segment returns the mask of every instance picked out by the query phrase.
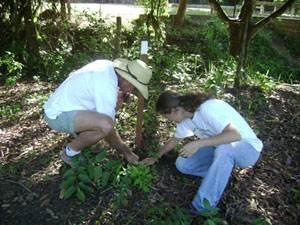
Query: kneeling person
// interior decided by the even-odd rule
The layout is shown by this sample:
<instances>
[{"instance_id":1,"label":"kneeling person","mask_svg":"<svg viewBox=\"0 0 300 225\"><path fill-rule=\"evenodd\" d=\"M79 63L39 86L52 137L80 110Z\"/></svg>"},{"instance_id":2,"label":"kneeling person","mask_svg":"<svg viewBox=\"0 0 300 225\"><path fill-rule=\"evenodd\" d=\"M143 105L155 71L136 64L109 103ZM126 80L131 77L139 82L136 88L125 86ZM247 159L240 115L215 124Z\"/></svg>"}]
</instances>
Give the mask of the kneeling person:
<instances>
[{"instance_id":1,"label":"kneeling person","mask_svg":"<svg viewBox=\"0 0 300 225\"><path fill-rule=\"evenodd\" d=\"M152 75L151 69L141 60L136 60L130 61L121 57L113 61L105 60L96 60L73 72L69 76L55 91L49 98L44 107L45 120L51 128L57 131L72 134L75 138L63 148L60 154L62 160L66 163L72 166L72 157L79 155L81 150L96 143L102 139L104 139L114 148L123 153L127 161L131 163L138 161L139 157L130 150L121 139L117 131L114 129L115 117L117 111L126 100L135 88L141 93L144 98L148 99L148 90L147 86Z\"/></svg>"}]
</instances>

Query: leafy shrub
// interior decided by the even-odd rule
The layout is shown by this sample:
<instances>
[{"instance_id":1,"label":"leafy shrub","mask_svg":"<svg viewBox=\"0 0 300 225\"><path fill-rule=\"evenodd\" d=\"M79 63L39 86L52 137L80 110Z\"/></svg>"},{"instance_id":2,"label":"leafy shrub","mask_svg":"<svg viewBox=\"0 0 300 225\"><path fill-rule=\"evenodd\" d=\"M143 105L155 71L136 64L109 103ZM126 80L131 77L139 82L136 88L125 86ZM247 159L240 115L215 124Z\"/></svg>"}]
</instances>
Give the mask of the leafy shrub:
<instances>
[{"instance_id":1,"label":"leafy shrub","mask_svg":"<svg viewBox=\"0 0 300 225\"><path fill-rule=\"evenodd\" d=\"M140 191L146 193L150 191L150 185L151 185L154 178L154 177L149 167L148 167L144 165L128 165L128 166L124 168L118 173L115 185L116 189L116 193L114 201L114 207L118 207L126 202L126 200L128 196L128 191L133 187Z\"/></svg>"},{"instance_id":2,"label":"leafy shrub","mask_svg":"<svg viewBox=\"0 0 300 225\"><path fill-rule=\"evenodd\" d=\"M272 41L274 36L278 36L278 34L272 32L269 30L265 29L259 32L258 32L256 36L251 41L249 45L247 65L253 69L251 70L258 71L263 74L267 74L271 77L275 79L281 79L286 82L290 82L291 80L295 80L297 76L300 72L295 66L291 65L288 58L288 54L281 51L274 45Z\"/></svg>"},{"instance_id":3,"label":"leafy shrub","mask_svg":"<svg viewBox=\"0 0 300 225\"><path fill-rule=\"evenodd\" d=\"M123 168L119 175L120 176L119 178L121 182L123 182L127 183L127 185L136 187L139 190L143 192L149 192L150 190L150 185L151 185L154 178L150 169L150 168L144 165L128 165L127 168Z\"/></svg>"},{"instance_id":4,"label":"leafy shrub","mask_svg":"<svg viewBox=\"0 0 300 225\"><path fill-rule=\"evenodd\" d=\"M57 47L54 51L52 50L42 50L40 51L40 55L42 60L44 71L44 77L46 77L51 81L61 81L65 79L66 75L63 70L66 58L71 55L71 51L72 49L70 45L66 42L65 43L62 39L58 39L59 43Z\"/></svg>"},{"instance_id":5,"label":"leafy shrub","mask_svg":"<svg viewBox=\"0 0 300 225\"><path fill-rule=\"evenodd\" d=\"M80 201L85 201L87 193L93 193L106 187L111 182L114 180L114 175L120 166L120 162L110 160L106 162L104 159L106 154L103 148L99 154L95 155L88 149L82 152L86 160L82 161L78 158L74 159L74 168L67 169L63 176L64 180L61 185L61 196L66 199L67 199L75 195Z\"/></svg>"},{"instance_id":6,"label":"leafy shrub","mask_svg":"<svg viewBox=\"0 0 300 225\"><path fill-rule=\"evenodd\" d=\"M11 86L15 85L22 75L23 64L17 61L14 53L7 51L6 51L4 55L0 57L0 81L4 81L5 85L10 86Z\"/></svg>"},{"instance_id":7,"label":"leafy shrub","mask_svg":"<svg viewBox=\"0 0 300 225\"><path fill-rule=\"evenodd\" d=\"M17 103L13 103L9 105L0 106L0 118L3 119L13 120L16 119L16 114L21 111L21 104Z\"/></svg>"},{"instance_id":8,"label":"leafy shrub","mask_svg":"<svg viewBox=\"0 0 300 225\"><path fill-rule=\"evenodd\" d=\"M178 207L172 207L163 203L162 202L162 206L149 208L147 211L147 216L146 225L168 225L172 224L173 225L190 225L192 221L191 220L190 216L188 214L185 210Z\"/></svg>"},{"instance_id":9,"label":"leafy shrub","mask_svg":"<svg viewBox=\"0 0 300 225\"><path fill-rule=\"evenodd\" d=\"M219 208L216 208L212 207L207 199L204 199L203 204L206 210L201 212L200 213L201 217L202 216L206 219L203 224L204 225L220 225L225 224L227 225L227 222L221 219L218 214L219 210Z\"/></svg>"},{"instance_id":10,"label":"leafy shrub","mask_svg":"<svg viewBox=\"0 0 300 225\"><path fill-rule=\"evenodd\" d=\"M207 92L216 95L218 95L223 92L225 88L233 86L234 79L236 70L236 64L234 60L229 60L222 62L224 63L217 66L212 63L210 63L208 70L202 78L203 89Z\"/></svg>"},{"instance_id":11,"label":"leafy shrub","mask_svg":"<svg viewBox=\"0 0 300 225\"><path fill-rule=\"evenodd\" d=\"M251 220L251 225L269 225L269 223L265 220L263 218L259 218L257 219L256 219L252 221Z\"/></svg>"}]
</instances>

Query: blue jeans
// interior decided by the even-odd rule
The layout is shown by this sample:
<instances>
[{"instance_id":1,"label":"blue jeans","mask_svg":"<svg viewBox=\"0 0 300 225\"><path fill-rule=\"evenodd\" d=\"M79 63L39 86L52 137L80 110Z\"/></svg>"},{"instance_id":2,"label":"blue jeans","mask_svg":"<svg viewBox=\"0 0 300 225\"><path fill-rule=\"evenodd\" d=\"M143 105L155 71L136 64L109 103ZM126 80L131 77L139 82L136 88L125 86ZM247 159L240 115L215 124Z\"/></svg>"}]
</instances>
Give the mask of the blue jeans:
<instances>
[{"instance_id":1,"label":"blue jeans","mask_svg":"<svg viewBox=\"0 0 300 225\"><path fill-rule=\"evenodd\" d=\"M203 203L203 199L207 199L212 207L216 207L225 189L231 175L234 166L237 166L241 168L245 168L254 165L260 156L260 152L255 149L249 144L245 142L240 141L227 144L220 145L216 147L209 147L201 148L194 154L188 158L178 157L176 161L176 167L180 172L185 174L204 177L200 186L192 202L193 206L199 211L205 210Z\"/></svg>"}]
</instances>

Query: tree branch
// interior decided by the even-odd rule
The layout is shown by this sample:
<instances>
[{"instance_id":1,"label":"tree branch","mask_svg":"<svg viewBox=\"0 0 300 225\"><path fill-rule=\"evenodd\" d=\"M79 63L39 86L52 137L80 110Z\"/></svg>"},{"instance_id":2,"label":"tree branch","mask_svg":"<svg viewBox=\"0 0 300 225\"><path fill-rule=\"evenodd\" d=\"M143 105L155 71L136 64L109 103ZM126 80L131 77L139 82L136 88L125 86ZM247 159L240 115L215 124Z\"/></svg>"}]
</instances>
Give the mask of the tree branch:
<instances>
[{"instance_id":1,"label":"tree branch","mask_svg":"<svg viewBox=\"0 0 300 225\"><path fill-rule=\"evenodd\" d=\"M208 0L209 3L213 8L216 12L218 17L224 22L229 23L231 20L226 14L221 7L220 3L216 0Z\"/></svg>"},{"instance_id":2,"label":"tree branch","mask_svg":"<svg viewBox=\"0 0 300 225\"><path fill-rule=\"evenodd\" d=\"M253 8L255 5L255 1L251 0L244 0L242 5L241 10L238 17L240 21L244 21L247 19L245 18L251 17L251 16L253 12Z\"/></svg>"},{"instance_id":3,"label":"tree branch","mask_svg":"<svg viewBox=\"0 0 300 225\"><path fill-rule=\"evenodd\" d=\"M273 19L279 16L285 12L287 8L291 6L295 1L296 0L289 0L283 4L279 9L275 11L267 17L257 22L253 27L252 33L251 35L255 34L259 28L260 28L269 22Z\"/></svg>"}]
</instances>

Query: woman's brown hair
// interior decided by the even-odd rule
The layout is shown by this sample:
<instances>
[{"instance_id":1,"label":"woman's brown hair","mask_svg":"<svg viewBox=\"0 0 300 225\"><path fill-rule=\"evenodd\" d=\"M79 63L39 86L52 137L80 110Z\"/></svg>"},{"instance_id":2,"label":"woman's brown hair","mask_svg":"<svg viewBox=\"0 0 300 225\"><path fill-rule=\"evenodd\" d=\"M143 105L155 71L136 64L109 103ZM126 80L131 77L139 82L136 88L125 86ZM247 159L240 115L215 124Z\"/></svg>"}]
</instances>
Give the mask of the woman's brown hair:
<instances>
[{"instance_id":1,"label":"woman's brown hair","mask_svg":"<svg viewBox=\"0 0 300 225\"><path fill-rule=\"evenodd\" d=\"M161 94L160 95L156 103L156 111L161 114L166 114L171 113L172 108L175 108L179 106L183 107L186 111L193 112L199 107L199 105L210 98L208 95L201 93L191 93L183 95L180 95L174 92L170 91L166 91Z\"/></svg>"}]
</instances>

